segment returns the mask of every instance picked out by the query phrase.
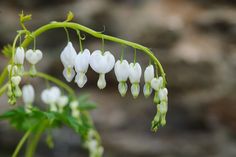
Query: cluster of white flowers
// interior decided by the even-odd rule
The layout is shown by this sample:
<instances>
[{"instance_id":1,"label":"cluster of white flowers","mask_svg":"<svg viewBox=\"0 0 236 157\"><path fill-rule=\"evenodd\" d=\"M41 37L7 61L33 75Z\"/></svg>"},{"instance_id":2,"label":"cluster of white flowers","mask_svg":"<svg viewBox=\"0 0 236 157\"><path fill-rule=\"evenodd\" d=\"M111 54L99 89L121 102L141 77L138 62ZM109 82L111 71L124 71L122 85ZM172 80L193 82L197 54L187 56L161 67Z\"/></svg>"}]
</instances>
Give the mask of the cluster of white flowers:
<instances>
[{"instance_id":1,"label":"cluster of white flowers","mask_svg":"<svg viewBox=\"0 0 236 157\"><path fill-rule=\"evenodd\" d=\"M35 64L36 64L42 59L43 55L41 51L39 50L34 50L30 49L25 52L24 48L22 47L17 47L16 50L14 57L13 64L9 65L8 66L8 71L10 78L11 84L9 84L8 89L9 104L14 104L16 101L16 97L20 97L22 94L21 89L20 91L19 85L21 81L21 76L23 75L24 71L24 66L23 66L25 58L31 65L30 73L33 75L36 73Z\"/></svg>"},{"instance_id":2,"label":"cluster of white flowers","mask_svg":"<svg viewBox=\"0 0 236 157\"><path fill-rule=\"evenodd\" d=\"M71 42L68 42L67 46L63 50L60 57L62 62L64 66L63 74L67 81L71 82L75 76L75 81L81 89L85 85L88 79L85 74L88 70L89 65L95 72L99 73L99 78L97 82L97 86L101 89L105 88L106 86L105 74L109 72L114 68L115 74L118 81L119 82L118 87L119 93L120 91L121 96L125 96L126 92L127 92L128 86L126 82L129 79L132 85L131 88L131 92L134 98L138 96L140 92L140 87L139 85L142 74L142 70L139 63L131 63L129 64L127 60L118 60L115 64L115 59L113 55L108 51L103 52L99 50L95 50L92 54L88 49L82 51L77 54ZM163 83L162 77L156 78L154 76L154 69L153 65L149 65L144 72L144 76L145 84L143 90L145 96L147 97L151 95L153 89L157 92L162 87ZM162 79L162 82L159 83L157 88L156 82L159 78ZM151 82L153 82L153 86L152 87Z\"/></svg>"}]
</instances>

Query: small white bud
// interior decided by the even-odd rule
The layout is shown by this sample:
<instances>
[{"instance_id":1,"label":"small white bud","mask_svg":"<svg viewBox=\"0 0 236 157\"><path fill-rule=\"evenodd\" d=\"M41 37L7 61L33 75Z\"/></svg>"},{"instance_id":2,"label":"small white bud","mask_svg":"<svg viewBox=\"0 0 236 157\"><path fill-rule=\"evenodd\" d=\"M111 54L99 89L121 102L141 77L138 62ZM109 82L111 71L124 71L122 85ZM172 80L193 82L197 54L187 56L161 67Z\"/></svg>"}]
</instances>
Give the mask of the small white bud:
<instances>
[{"instance_id":1,"label":"small white bud","mask_svg":"<svg viewBox=\"0 0 236 157\"><path fill-rule=\"evenodd\" d=\"M120 82L118 85L118 89L121 96L124 97L126 95L128 88L128 87L127 83L123 82Z\"/></svg>"},{"instance_id":2,"label":"small white bud","mask_svg":"<svg viewBox=\"0 0 236 157\"><path fill-rule=\"evenodd\" d=\"M131 88L131 92L134 98L137 98L139 94L140 90L140 87L138 83L133 83L135 84L132 84Z\"/></svg>"},{"instance_id":3,"label":"small white bud","mask_svg":"<svg viewBox=\"0 0 236 157\"><path fill-rule=\"evenodd\" d=\"M25 56L24 48L22 47L18 47L16 50L16 52L14 58L14 63L17 64L23 65Z\"/></svg>"},{"instance_id":4,"label":"small white bud","mask_svg":"<svg viewBox=\"0 0 236 157\"><path fill-rule=\"evenodd\" d=\"M154 90L157 91L163 86L163 78L161 77L157 77L159 78L153 78L151 81L151 85Z\"/></svg>"},{"instance_id":5,"label":"small white bud","mask_svg":"<svg viewBox=\"0 0 236 157\"><path fill-rule=\"evenodd\" d=\"M13 76L11 79L12 83L16 86L18 86L19 85L21 81L21 77L19 76Z\"/></svg>"},{"instance_id":6,"label":"small white bud","mask_svg":"<svg viewBox=\"0 0 236 157\"><path fill-rule=\"evenodd\" d=\"M35 92L33 86L29 84L30 85L24 85L22 89L23 97L23 102L27 105L32 104L34 102L35 96Z\"/></svg>"}]
</instances>

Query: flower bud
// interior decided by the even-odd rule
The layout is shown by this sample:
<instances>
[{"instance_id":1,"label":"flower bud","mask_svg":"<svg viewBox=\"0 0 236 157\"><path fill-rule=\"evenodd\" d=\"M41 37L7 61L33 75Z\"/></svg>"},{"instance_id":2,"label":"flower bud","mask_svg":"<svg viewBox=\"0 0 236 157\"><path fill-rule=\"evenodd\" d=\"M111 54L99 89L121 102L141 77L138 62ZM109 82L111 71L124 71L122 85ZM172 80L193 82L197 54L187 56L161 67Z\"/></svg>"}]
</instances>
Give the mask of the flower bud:
<instances>
[{"instance_id":1,"label":"flower bud","mask_svg":"<svg viewBox=\"0 0 236 157\"><path fill-rule=\"evenodd\" d=\"M22 89L23 97L23 102L26 104L32 104L34 102L35 96L35 92L33 86L29 84L30 85L24 85Z\"/></svg>"},{"instance_id":2,"label":"flower bud","mask_svg":"<svg viewBox=\"0 0 236 157\"><path fill-rule=\"evenodd\" d=\"M14 85L14 86L18 86L19 85L21 81L21 77L19 76L13 76L11 79L11 80Z\"/></svg>"},{"instance_id":3,"label":"flower bud","mask_svg":"<svg viewBox=\"0 0 236 157\"><path fill-rule=\"evenodd\" d=\"M41 51L39 50L34 50L30 49L26 51L26 59L30 64L35 65L36 64L42 59L43 55Z\"/></svg>"},{"instance_id":4,"label":"flower bud","mask_svg":"<svg viewBox=\"0 0 236 157\"><path fill-rule=\"evenodd\" d=\"M16 50L16 52L14 58L14 63L17 64L23 65L25 56L24 48L22 47L18 47Z\"/></svg>"},{"instance_id":5,"label":"flower bud","mask_svg":"<svg viewBox=\"0 0 236 157\"><path fill-rule=\"evenodd\" d=\"M99 74L99 78L97 84L98 88L100 89L104 89L106 86L105 74Z\"/></svg>"},{"instance_id":6,"label":"flower bud","mask_svg":"<svg viewBox=\"0 0 236 157\"><path fill-rule=\"evenodd\" d=\"M151 84L152 88L156 91L160 91L159 90L163 85L163 78L161 77L157 77L159 78L154 78L151 80Z\"/></svg>"},{"instance_id":7,"label":"flower bud","mask_svg":"<svg viewBox=\"0 0 236 157\"><path fill-rule=\"evenodd\" d=\"M143 86L143 91L144 95L146 98L150 96L152 92L151 84L149 83L145 83L144 88Z\"/></svg>"}]
</instances>

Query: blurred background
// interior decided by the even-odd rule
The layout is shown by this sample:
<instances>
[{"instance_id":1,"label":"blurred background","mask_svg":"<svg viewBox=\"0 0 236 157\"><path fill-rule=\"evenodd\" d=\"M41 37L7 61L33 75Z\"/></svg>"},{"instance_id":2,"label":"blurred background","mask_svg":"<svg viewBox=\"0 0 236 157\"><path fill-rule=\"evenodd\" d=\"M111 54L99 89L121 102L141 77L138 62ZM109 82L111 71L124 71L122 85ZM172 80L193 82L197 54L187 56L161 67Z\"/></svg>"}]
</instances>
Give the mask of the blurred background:
<instances>
[{"instance_id":1,"label":"blurred background","mask_svg":"<svg viewBox=\"0 0 236 157\"><path fill-rule=\"evenodd\" d=\"M33 15L33 20L27 23L27 28L32 30L52 21L63 21L66 17L67 12L71 10L75 15L74 21L98 31L103 31L105 25L105 34L122 38L142 44L152 49L163 65L167 75L169 94L169 108L166 127L161 128L156 135L150 131L151 121L155 114L155 106L152 102L152 98L147 99L141 94L135 101L129 92L125 98L121 98L118 92L114 72L110 72L107 76L107 88L101 91L96 86L98 75L90 69L88 73L88 82L83 89L79 89L74 83L69 84L80 94L87 93L91 94L91 99L97 102L98 108L92 112L96 127L101 134L105 151L105 157L236 157L236 151L236 45L236 0L231 0L49 0L0 0L0 50L6 44L11 43L19 28L18 15L22 10ZM61 74L63 68L59 58L59 54L65 46L67 41L65 32L62 28L45 33L37 38L37 47L44 52L44 60L37 65L43 71L58 77L65 81ZM64 128L60 130L53 130L55 147L52 151L46 147L44 140L42 140L37 151L37 157L88 157L87 152L81 148L79 137L71 130ZM22 134L18 133L5 122L0 122L0 157L8 157L14 149ZM92 51L101 48L101 41L86 34L86 39L82 45ZM121 45L105 41L105 49L110 50L118 58L121 51ZM142 65L144 69L148 64L148 58L140 52L137 59ZM38 95L45 85L45 81L33 79L33 84L37 87ZM0 113L9 109L6 97L1 97ZM77 50L79 51L79 42L75 32L70 31L70 36ZM133 61L133 49L126 48L125 59ZM8 61L0 54L0 72Z\"/></svg>"}]
</instances>

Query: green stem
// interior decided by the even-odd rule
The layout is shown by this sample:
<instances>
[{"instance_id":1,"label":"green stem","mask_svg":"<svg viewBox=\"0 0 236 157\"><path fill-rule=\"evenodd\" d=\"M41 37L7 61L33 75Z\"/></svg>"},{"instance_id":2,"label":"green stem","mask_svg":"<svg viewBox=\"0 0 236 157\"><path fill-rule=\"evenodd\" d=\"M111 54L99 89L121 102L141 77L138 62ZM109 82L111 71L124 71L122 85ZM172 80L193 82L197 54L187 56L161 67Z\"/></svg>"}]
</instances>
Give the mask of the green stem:
<instances>
[{"instance_id":1,"label":"green stem","mask_svg":"<svg viewBox=\"0 0 236 157\"><path fill-rule=\"evenodd\" d=\"M5 84L5 85L0 88L0 96L2 96L2 95L6 90L8 86L8 83Z\"/></svg>"},{"instance_id":2,"label":"green stem","mask_svg":"<svg viewBox=\"0 0 236 157\"><path fill-rule=\"evenodd\" d=\"M35 76L41 77L42 78L46 80L48 80L54 83L63 88L70 94L73 96L75 96L74 90L69 86L60 80L54 77L47 74L41 72L37 72ZM30 76L30 73L27 72L23 74L26 76Z\"/></svg>"},{"instance_id":3,"label":"green stem","mask_svg":"<svg viewBox=\"0 0 236 157\"><path fill-rule=\"evenodd\" d=\"M28 144L27 147L25 157L33 157L35 153L35 151L39 141L42 134L46 128L48 124L48 121L43 121L42 124L39 125L39 127L34 135L33 137L32 135L32 139L30 139Z\"/></svg>"},{"instance_id":4,"label":"green stem","mask_svg":"<svg viewBox=\"0 0 236 157\"><path fill-rule=\"evenodd\" d=\"M18 154L23 145L31 133L32 131L32 129L29 129L24 135L21 139L16 148L12 156L13 157L17 157Z\"/></svg>"}]
</instances>

